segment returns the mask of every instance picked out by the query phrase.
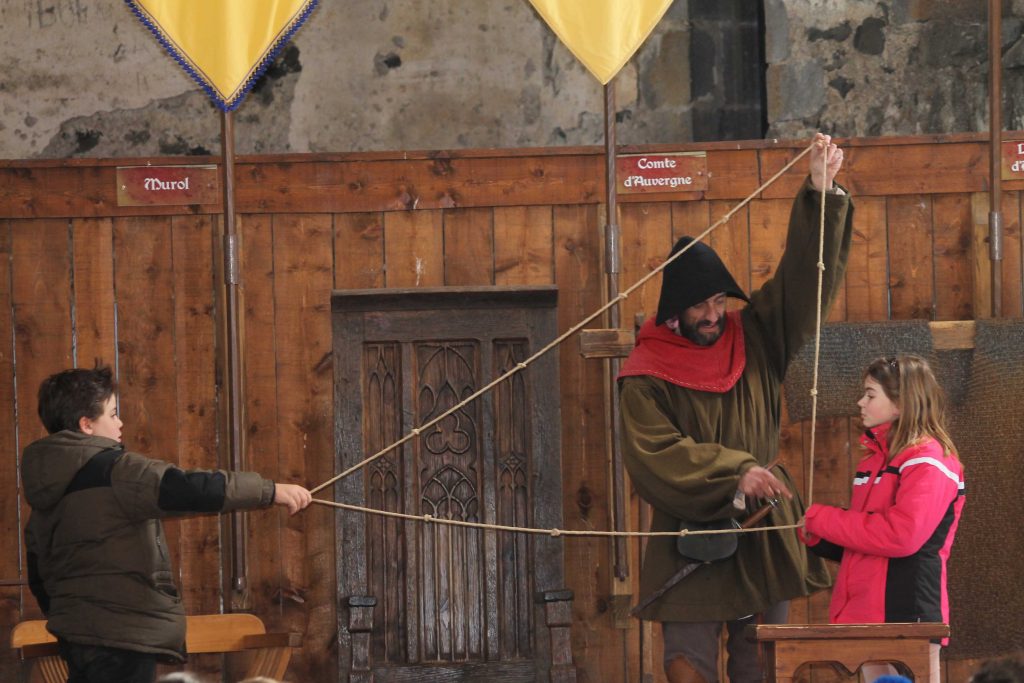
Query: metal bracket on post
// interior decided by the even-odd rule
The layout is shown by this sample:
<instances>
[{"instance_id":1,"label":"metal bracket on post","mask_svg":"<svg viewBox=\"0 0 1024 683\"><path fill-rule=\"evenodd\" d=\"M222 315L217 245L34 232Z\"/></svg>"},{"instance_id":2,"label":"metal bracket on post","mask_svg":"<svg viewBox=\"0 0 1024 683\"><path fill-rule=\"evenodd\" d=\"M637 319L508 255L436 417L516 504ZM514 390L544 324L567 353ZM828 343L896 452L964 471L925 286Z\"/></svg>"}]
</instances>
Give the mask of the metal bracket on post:
<instances>
[{"instance_id":1,"label":"metal bracket on post","mask_svg":"<svg viewBox=\"0 0 1024 683\"><path fill-rule=\"evenodd\" d=\"M240 281L240 262L238 250L238 239L236 234L224 234L225 282L229 285L237 285Z\"/></svg>"},{"instance_id":2,"label":"metal bracket on post","mask_svg":"<svg viewBox=\"0 0 1024 683\"><path fill-rule=\"evenodd\" d=\"M990 260L995 261L999 261L1003 260L1003 224L1001 212L995 211L990 211L989 216L990 239L989 250Z\"/></svg>"},{"instance_id":3,"label":"metal bracket on post","mask_svg":"<svg viewBox=\"0 0 1024 683\"><path fill-rule=\"evenodd\" d=\"M606 241L606 272L611 275L618 275L621 271L620 236L620 229L613 216L609 216L605 231Z\"/></svg>"}]
</instances>

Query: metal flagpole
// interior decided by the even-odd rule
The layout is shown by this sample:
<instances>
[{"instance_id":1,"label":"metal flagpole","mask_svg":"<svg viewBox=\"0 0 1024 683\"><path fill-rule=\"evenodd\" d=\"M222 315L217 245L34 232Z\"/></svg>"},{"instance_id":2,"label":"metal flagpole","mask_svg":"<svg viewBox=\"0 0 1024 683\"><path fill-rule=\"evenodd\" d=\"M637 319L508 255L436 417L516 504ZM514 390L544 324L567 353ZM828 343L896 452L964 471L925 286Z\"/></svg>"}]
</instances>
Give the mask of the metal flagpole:
<instances>
[{"instance_id":1,"label":"metal flagpole","mask_svg":"<svg viewBox=\"0 0 1024 683\"><path fill-rule=\"evenodd\" d=\"M617 220L616 163L615 95L614 78L604 85L606 200L607 212L605 230L607 293L609 302L619 296L620 251L620 227ZM613 510L615 530L624 530L626 526L626 511L624 470L620 442L619 412L616 397L616 379L620 365L619 359L609 359L608 397L610 402ZM626 538L616 537L614 541L614 576L621 581L629 576L629 562ZM617 304L609 309L609 326L614 330L620 326L621 313Z\"/></svg>"},{"instance_id":2,"label":"metal flagpole","mask_svg":"<svg viewBox=\"0 0 1024 683\"><path fill-rule=\"evenodd\" d=\"M229 468L236 471L244 470L244 456L242 344L242 327L240 317L240 255L235 220L234 176L234 125L232 112L222 111L221 123L223 202L224 209L222 238L223 266L221 271L223 304L221 338L224 342L223 366L226 372L225 382L227 399L226 445L229 453ZM238 602L247 585L245 513L233 512L229 529L232 603Z\"/></svg>"},{"instance_id":3,"label":"metal flagpole","mask_svg":"<svg viewBox=\"0 0 1024 683\"><path fill-rule=\"evenodd\" d=\"M1001 53L1001 0L989 0L989 62L990 76L989 85L990 107L990 194L989 229L989 251L991 274L991 314L993 318L1001 318L1003 241L1003 223L1001 209L1001 137L1002 130Z\"/></svg>"}]
</instances>

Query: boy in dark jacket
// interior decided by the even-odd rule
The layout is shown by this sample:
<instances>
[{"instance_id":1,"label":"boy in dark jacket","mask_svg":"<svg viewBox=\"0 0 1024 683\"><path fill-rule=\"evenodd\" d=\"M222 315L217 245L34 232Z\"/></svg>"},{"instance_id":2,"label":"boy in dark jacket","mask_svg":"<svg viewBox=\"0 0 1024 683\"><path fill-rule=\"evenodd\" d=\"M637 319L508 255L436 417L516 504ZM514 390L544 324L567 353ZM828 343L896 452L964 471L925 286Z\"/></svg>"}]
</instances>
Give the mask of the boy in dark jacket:
<instances>
[{"instance_id":1,"label":"boy in dark jacket","mask_svg":"<svg viewBox=\"0 0 1024 683\"><path fill-rule=\"evenodd\" d=\"M39 388L38 413L49 435L29 445L23 453L21 472L24 490L32 511L25 533L30 588L48 619L48 629L57 636L61 655L68 663L70 683L128 682L152 683L157 659L184 660L185 614L174 581L160 518L189 513L215 513L282 505L293 514L311 504L311 493L299 485L277 484L253 472L190 471L125 450L121 442L121 422L116 409L115 384L110 367L65 370L46 379Z\"/></svg>"}]
</instances>

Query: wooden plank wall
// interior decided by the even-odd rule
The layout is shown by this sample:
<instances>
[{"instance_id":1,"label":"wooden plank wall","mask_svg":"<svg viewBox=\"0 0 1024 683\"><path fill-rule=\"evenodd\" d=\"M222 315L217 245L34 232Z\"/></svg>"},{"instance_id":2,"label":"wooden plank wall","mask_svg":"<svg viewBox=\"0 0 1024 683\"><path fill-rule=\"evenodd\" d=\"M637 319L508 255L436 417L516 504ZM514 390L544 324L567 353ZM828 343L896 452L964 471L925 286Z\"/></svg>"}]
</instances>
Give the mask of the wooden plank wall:
<instances>
[{"instance_id":1,"label":"wooden plank wall","mask_svg":"<svg viewBox=\"0 0 1024 683\"><path fill-rule=\"evenodd\" d=\"M248 467L276 479L316 485L333 475L330 289L456 285L558 284L560 324L565 330L604 301L603 160L599 149L571 149L420 154L329 155L246 158L238 166L237 188L242 267ZM118 164L182 163L183 159L0 162L0 410L10 428L0 431L0 507L0 622L4 639L14 621L40 614L26 587L20 533L28 514L18 483L19 450L43 433L35 414L35 391L43 377L65 367L101 359L117 367L126 440L133 448L190 467L214 467L223 459L219 439L225 411L218 325L219 207L117 207L113 172ZM855 235L845 288L831 314L831 320L968 319L990 315L986 229L987 147L979 136L849 140L842 182L856 195ZM291 680L337 681L336 636L340 598L335 591L335 512L319 505L292 519L277 510L248 514L248 592L238 597L225 592L217 577L226 557L219 518L205 517L167 524L187 610L214 613L226 604L254 611L273 628L305 634L289 673ZM681 234L694 234L728 211L802 148L799 143L708 144L709 192L621 199L623 289L651 271ZM632 575L626 588L615 585L610 544L603 539L566 539L566 576L575 594L573 644L581 681L662 680L657 646L641 659L641 642L656 636L656 630L616 616L614 597L634 588L639 543L632 544ZM561 348L563 512L568 529L608 529L611 517L603 365L580 357L574 340ZM742 284L753 289L770 277L782 251L790 201L803 177L803 169L789 173L708 238ZM828 419L818 423L814 500L846 502L857 429L849 419ZM1003 316L1022 316L1020 198L1024 183L1004 183ZM806 486L810 424L786 424L782 436L786 462ZM654 314L660 282L656 277L623 303L621 321ZM821 594L793 606L793 621L825 621L829 596ZM10 653L0 649L0 680L18 680L21 668ZM952 662L948 683L963 681L975 662ZM641 525L642 510L632 495L633 526ZM214 670L219 662L201 662L202 671Z\"/></svg>"}]
</instances>

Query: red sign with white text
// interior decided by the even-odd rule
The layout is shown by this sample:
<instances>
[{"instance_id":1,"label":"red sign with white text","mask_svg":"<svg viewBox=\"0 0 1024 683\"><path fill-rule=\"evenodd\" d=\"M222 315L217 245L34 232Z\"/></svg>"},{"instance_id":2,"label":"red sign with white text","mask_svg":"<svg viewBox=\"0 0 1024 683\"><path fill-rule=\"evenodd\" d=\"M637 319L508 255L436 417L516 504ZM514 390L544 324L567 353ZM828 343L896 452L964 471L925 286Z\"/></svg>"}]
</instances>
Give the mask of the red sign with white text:
<instances>
[{"instance_id":1,"label":"red sign with white text","mask_svg":"<svg viewBox=\"0 0 1024 683\"><path fill-rule=\"evenodd\" d=\"M1001 147L1001 180L1019 180L1024 179L1024 140L1016 140L1014 141L1003 141Z\"/></svg>"},{"instance_id":2,"label":"red sign with white text","mask_svg":"<svg viewBox=\"0 0 1024 683\"><path fill-rule=\"evenodd\" d=\"M152 166L118 167L116 177L118 202L119 206L211 204L219 202L219 179L216 164L215 165Z\"/></svg>"},{"instance_id":3,"label":"red sign with white text","mask_svg":"<svg viewBox=\"0 0 1024 683\"><path fill-rule=\"evenodd\" d=\"M619 194L680 192L701 192L707 190L708 178L705 152L680 152L676 153L640 154L617 155L616 160L616 170L617 190Z\"/></svg>"}]
</instances>

